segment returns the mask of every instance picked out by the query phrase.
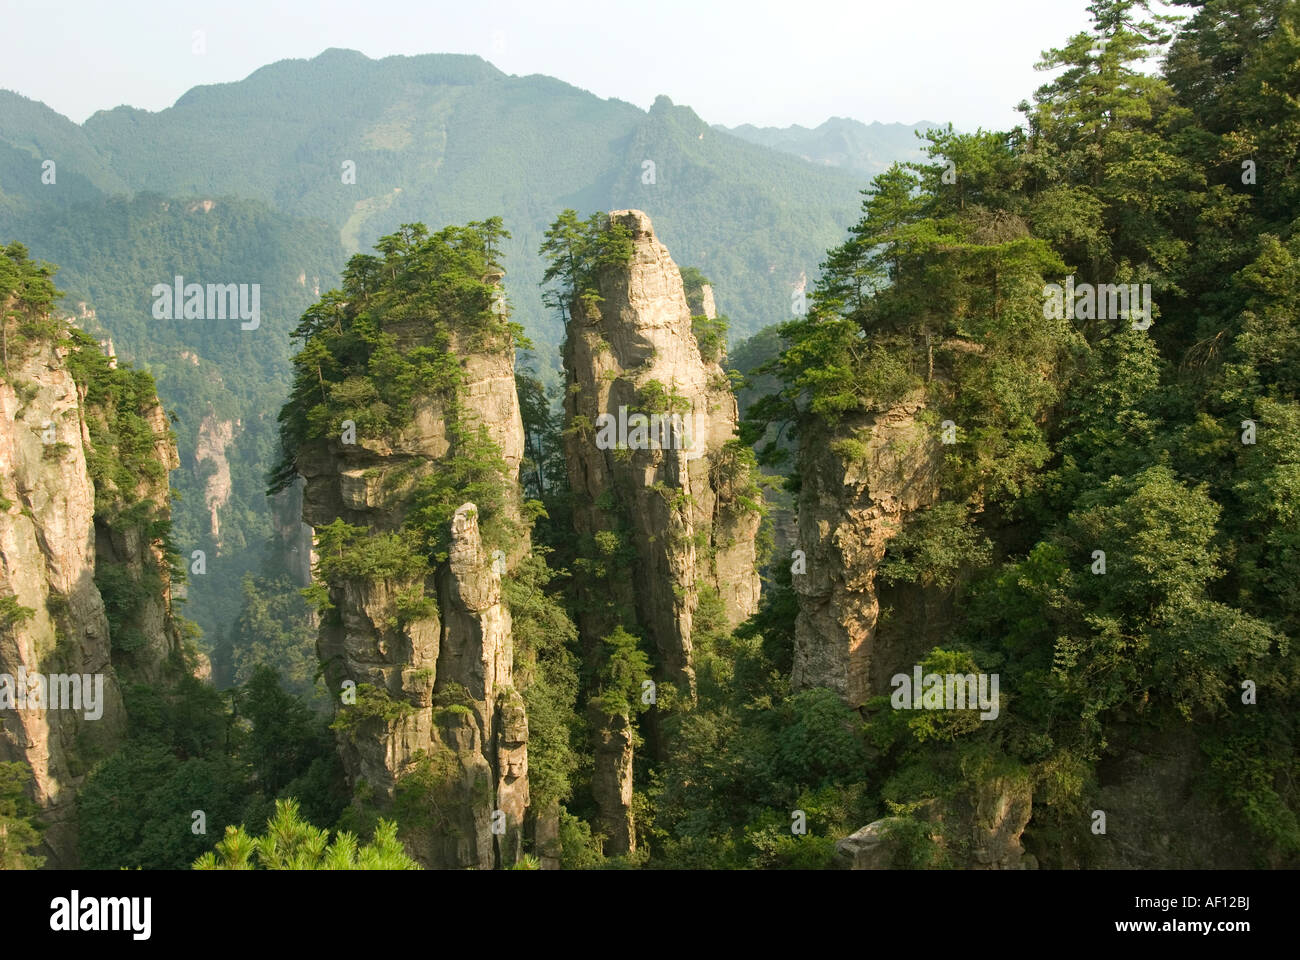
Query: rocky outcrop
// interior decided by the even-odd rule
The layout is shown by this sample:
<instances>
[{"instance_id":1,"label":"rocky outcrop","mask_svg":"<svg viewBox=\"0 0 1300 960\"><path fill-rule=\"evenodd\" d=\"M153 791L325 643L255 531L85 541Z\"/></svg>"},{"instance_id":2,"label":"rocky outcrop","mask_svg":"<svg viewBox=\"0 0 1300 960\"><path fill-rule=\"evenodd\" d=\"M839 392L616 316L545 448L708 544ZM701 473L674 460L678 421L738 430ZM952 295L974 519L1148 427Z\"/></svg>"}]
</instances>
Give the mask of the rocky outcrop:
<instances>
[{"instance_id":1,"label":"rocky outcrop","mask_svg":"<svg viewBox=\"0 0 1300 960\"><path fill-rule=\"evenodd\" d=\"M133 489L118 489L101 468L98 490L93 465L120 460L109 429L123 399L115 395L112 379L90 386L75 379L67 358L72 350L94 350L93 345L56 346L52 339L19 340L6 330L6 369L0 383L0 603L0 761L27 763L33 773L32 790L46 828L41 854L53 868L76 865L74 803L77 789L94 763L113 751L125 736L126 720L119 687L119 674L154 682L179 667L180 637L172 618L168 564L150 521L168 519L167 471L179 465L168 422L156 400L126 414L153 432L152 470L139 474ZM97 357L102 365L84 364L78 368L103 376L116 367ZM45 699L32 700L35 674L46 679Z\"/></svg>"},{"instance_id":2,"label":"rocky outcrop","mask_svg":"<svg viewBox=\"0 0 1300 960\"><path fill-rule=\"evenodd\" d=\"M865 870L893 869L898 851L897 845L891 837L891 830L904 822L901 818L891 817L874 821L837 842L835 846L836 860L842 868Z\"/></svg>"},{"instance_id":3,"label":"rocky outcrop","mask_svg":"<svg viewBox=\"0 0 1300 960\"><path fill-rule=\"evenodd\" d=\"M597 278L600 302L579 301L569 304L571 319L563 356L568 385L565 402L567 464L575 504L574 523L580 536L620 530L634 556L630 570L611 585L613 605L631 613L637 630L653 652L658 679L676 684L689 697L695 692L692 647L693 619L704 590L717 592L730 623L738 623L757 610L760 583L755 567L755 542L760 516L747 497L751 480L735 444L737 404L721 365L703 360L692 329L691 312L677 267L642 211L611 211L609 221L629 229L633 249L627 265L609 266ZM624 853L631 847L632 732L624 717L596 723L594 785L609 853ZM578 622L589 654L599 649L601 639L626 619L588 611Z\"/></svg>"},{"instance_id":4,"label":"rocky outcrop","mask_svg":"<svg viewBox=\"0 0 1300 960\"><path fill-rule=\"evenodd\" d=\"M634 732L632 719L625 714L608 714L593 702L588 707L587 714L592 736L592 792L597 804L599 832L605 837L604 853L615 856L625 855L635 850L635 821L632 807L634 792L633 766L634 754Z\"/></svg>"},{"instance_id":5,"label":"rocky outcrop","mask_svg":"<svg viewBox=\"0 0 1300 960\"><path fill-rule=\"evenodd\" d=\"M1057 844L1041 852L1043 859L1066 868L1145 870L1190 869L1243 869L1284 866L1284 862L1259 862L1258 843L1216 792L1205 788L1215 775L1192 726L1157 731L1139 724L1116 724L1110 746L1097 765L1097 791L1079 821L1078 838L1071 844ZM1105 815L1104 833L1094 830L1098 825L1095 810Z\"/></svg>"},{"instance_id":6,"label":"rocky outcrop","mask_svg":"<svg viewBox=\"0 0 1300 960\"><path fill-rule=\"evenodd\" d=\"M612 445L602 443L600 432L570 434L566 448L572 487L580 505L576 519L580 533L610 528L613 511L599 504L612 494L623 507L622 514L632 525L639 566L636 608L670 678L688 682L691 674L691 617L701 585L720 592L730 620L736 624L756 611L760 581L754 568L754 540L760 516L739 502L733 451L726 449L736 435L737 406L722 366L703 361L691 329L691 315L678 270L644 212L613 211L609 218L631 230L634 251L627 266L608 269L599 279L600 305L575 304L564 357L569 386L566 398L566 420L571 426L579 417L596 426L607 415L611 429L626 423L622 450L614 428ZM637 444L636 413L681 416L685 432L677 442ZM674 399L657 406L646 394L656 390ZM640 435L650 439L654 424Z\"/></svg>"},{"instance_id":7,"label":"rocky outcrop","mask_svg":"<svg viewBox=\"0 0 1300 960\"><path fill-rule=\"evenodd\" d=\"M853 707L889 689L888 678L927 649L924 634L896 634L894 648L881 649L878 632L881 606L875 576L888 544L910 514L938 501L941 448L935 433L918 419L924 404L918 392L884 412L846 416L833 430L811 418L801 431L799 459L802 480L798 505L798 542L792 564L794 588L799 598L792 685L796 691L820 686L834 689Z\"/></svg>"},{"instance_id":8,"label":"rocky outcrop","mask_svg":"<svg viewBox=\"0 0 1300 960\"><path fill-rule=\"evenodd\" d=\"M1026 854L1020 839L1032 815L1032 786L1027 778L1004 776L981 781L975 788L971 808L961 825L970 832L971 869L1034 869L1037 865L1036 858Z\"/></svg>"},{"instance_id":9,"label":"rocky outcrop","mask_svg":"<svg viewBox=\"0 0 1300 960\"><path fill-rule=\"evenodd\" d=\"M935 848L916 858L920 862L910 863L903 838L909 836L907 817L888 817L873 822L837 842L835 849L838 865L851 869L891 869L912 865L923 866L943 864L960 869L1004 870L1037 869L1037 858L1026 852L1020 840L1032 814L1032 787L1027 777L1003 776L981 780L969 789L960 790L945 803L933 798L920 805L916 821L924 827L919 842L933 844Z\"/></svg>"},{"instance_id":10,"label":"rocky outcrop","mask_svg":"<svg viewBox=\"0 0 1300 960\"><path fill-rule=\"evenodd\" d=\"M704 316L711 320L716 319L717 315L716 303L712 285L708 283L701 283L697 289L685 291L692 316Z\"/></svg>"},{"instance_id":11,"label":"rocky outcrop","mask_svg":"<svg viewBox=\"0 0 1300 960\"><path fill-rule=\"evenodd\" d=\"M437 868L490 868L515 862L522 853L522 833L528 806L528 726L522 697L514 687L511 616L502 596L502 578L516 558L529 549L526 535L518 537L498 556L484 548L476 505L467 502L454 512L447 559L416 575L346 576L328 585L333 610L322 618L317 650L335 691L359 690L357 706L344 706L339 745L353 791L381 808L402 807L403 840L420 863ZM373 537L400 531L412 511L411 492L458 455L448 407L437 397L421 396L408 425L390 434L310 442L297 452L297 470L303 478L303 520L318 531L339 518ZM469 342L453 342L447 352L460 358L465 378L457 402L462 431L485 430L504 458L508 491L505 513L519 517L517 477L523 450L523 431L514 381L511 349L477 353ZM429 325L412 321L388 326L404 350L415 349L429 334Z\"/></svg>"},{"instance_id":12,"label":"rocky outcrop","mask_svg":"<svg viewBox=\"0 0 1300 960\"><path fill-rule=\"evenodd\" d=\"M230 466L226 454L226 449L233 440L238 423L231 420L221 420L209 413L201 422L194 456L197 468L206 462L211 464L204 490L204 501L209 513L209 531L214 542L220 547L220 512L229 501L232 485Z\"/></svg>"}]
</instances>

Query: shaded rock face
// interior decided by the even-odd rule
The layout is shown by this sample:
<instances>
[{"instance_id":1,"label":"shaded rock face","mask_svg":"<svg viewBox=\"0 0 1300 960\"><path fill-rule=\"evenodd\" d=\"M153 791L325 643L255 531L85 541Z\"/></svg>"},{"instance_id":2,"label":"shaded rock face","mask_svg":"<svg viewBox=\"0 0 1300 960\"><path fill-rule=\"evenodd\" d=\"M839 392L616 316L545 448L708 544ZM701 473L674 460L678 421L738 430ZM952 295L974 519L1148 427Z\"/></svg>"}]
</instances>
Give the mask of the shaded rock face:
<instances>
[{"instance_id":1,"label":"shaded rock face","mask_svg":"<svg viewBox=\"0 0 1300 960\"><path fill-rule=\"evenodd\" d=\"M1135 724L1129 731L1118 727L1109 753L1098 763L1098 788L1092 808L1105 812L1105 834L1092 834L1090 817L1076 850L1066 851L1060 867L1113 869L1246 869L1264 866L1283 867L1284 863L1259 863L1258 844L1243 827L1239 816L1229 809L1209 785L1213 773L1192 726L1155 732ZM1044 860L1061 858L1061 850L1054 848L1040 851Z\"/></svg>"},{"instance_id":2,"label":"shaded rock face","mask_svg":"<svg viewBox=\"0 0 1300 960\"><path fill-rule=\"evenodd\" d=\"M888 544L909 514L938 502L941 455L938 439L918 419L924 404L918 393L881 413L845 417L833 432L820 422L811 422L801 432L799 459L802 477L798 508L798 541L794 548L804 552L805 573L796 571L792 579L799 600L792 679L795 691L824 686L837 691L851 706L859 706L872 696L889 692L889 677L916 662L916 656L930 648L925 636L892 630L890 643L882 647L878 629L881 606L875 576ZM857 450L836 452L837 441L853 440ZM864 450L865 458L853 459L855 453Z\"/></svg>"},{"instance_id":3,"label":"shaded rock face","mask_svg":"<svg viewBox=\"0 0 1300 960\"><path fill-rule=\"evenodd\" d=\"M515 862L522 853L522 831L529 805L526 713L520 693L514 689L511 620L500 586L509 564L529 549L526 536L496 559L483 546L475 504L465 503L454 514L448 561L417 581L348 579L329 587L334 612L322 618L317 651L336 692L347 682L374 686L405 707L397 719L370 718L339 735L340 750L353 791L370 797L381 809L391 806L409 788L422 810L436 809L436 815L404 818L404 840L415 859L432 868L490 868ZM317 529L338 518L376 533L396 531L408 517L408 494L419 480L438 470L453 451L444 410L436 399L419 398L412 422L396 434L312 443L300 450L296 464L303 479L303 521ZM462 357L466 385L459 402L470 427L484 426L503 454L509 484L515 485L523 450L523 430L515 388L512 353L474 354L453 344L451 352ZM402 607L412 596L436 599L437 612L412 616ZM419 324L398 332L405 347L419 344ZM516 499L507 508L519 514Z\"/></svg>"},{"instance_id":4,"label":"shaded rock face","mask_svg":"<svg viewBox=\"0 0 1300 960\"><path fill-rule=\"evenodd\" d=\"M635 822L632 807L634 788L633 772L634 746L632 721L625 715L608 715L593 705L587 711L593 739L592 791L597 803L599 830L606 838L604 852L616 856L625 855L635 850Z\"/></svg>"},{"instance_id":5,"label":"shaded rock face","mask_svg":"<svg viewBox=\"0 0 1300 960\"><path fill-rule=\"evenodd\" d=\"M212 470L205 485L204 498L209 514L209 531L214 542L220 547L221 543L220 524L220 512L229 502L232 486L230 467L225 451L234 438L239 423L229 420L220 420L210 413L201 422L194 456L197 467L207 461L212 464Z\"/></svg>"},{"instance_id":6,"label":"shaded rock face","mask_svg":"<svg viewBox=\"0 0 1300 960\"><path fill-rule=\"evenodd\" d=\"M273 496L271 516L275 536L277 540L277 555L282 558L292 582L301 587L309 586L311 579L311 568L315 558L313 548L314 530L302 521L304 479L299 475L291 485Z\"/></svg>"},{"instance_id":7,"label":"shaded rock face","mask_svg":"<svg viewBox=\"0 0 1300 960\"><path fill-rule=\"evenodd\" d=\"M692 626L702 588L717 590L731 624L739 623L757 610L760 583L755 567L755 543L760 518L739 496L744 477L727 445L736 437L737 404L722 366L704 361L692 331L691 312L677 267L644 212L612 211L609 219L630 229L634 249L628 265L607 268L598 279L600 304L573 303L563 359L567 378L565 451L575 506L574 523L580 536L624 528L635 554L631 575L615 586L617 603L632 611L653 653L659 677L693 695ZM631 845L632 733L616 723L598 725L594 782L609 853L625 852ZM678 414L684 429L636 432L636 412ZM617 624L589 614L578 621L585 645L592 650ZM606 415L611 425L603 432L599 429ZM712 290L708 290L707 309L712 312ZM673 396L671 408L661 397ZM584 422L592 429L573 429ZM617 424L627 424L618 437Z\"/></svg>"},{"instance_id":8,"label":"shaded rock face","mask_svg":"<svg viewBox=\"0 0 1300 960\"><path fill-rule=\"evenodd\" d=\"M687 291L688 305L692 316L702 315L712 320L717 318L716 302L711 284L702 283L696 291Z\"/></svg>"},{"instance_id":9,"label":"shaded rock face","mask_svg":"<svg viewBox=\"0 0 1300 960\"><path fill-rule=\"evenodd\" d=\"M181 642L171 612L169 576L160 545L141 528L118 525L96 513L96 489L87 468L87 452L92 449L88 419L101 414L86 407L84 394L65 365L68 349L38 342L19 357L10 346L7 375L0 382L0 542L0 594L31 613L0 622L0 675L8 675L8 692L30 693L30 684L17 684L19 675L81 675L81 687L97 701L77 703L51 696L41 708L0 702L0 761L26 763L34 774L31 789L47 828L41 850L51 868L76 866L74 795L93 764L113 751L125 737L126 721L117 674L125 669L133 679L158 681L175 665ZM103 598L95 581L97 564L118 563L121 576L149 586L129 619L137 644L130 653L114 652ZM155 457L169 470L179 463L161 406L143 412L155 435ZM133 494L166 516L168 503L166 477L159 481L142 480ZM101 491L101 501L113 501L113 492Z\"/></svg>"}]
</instances>

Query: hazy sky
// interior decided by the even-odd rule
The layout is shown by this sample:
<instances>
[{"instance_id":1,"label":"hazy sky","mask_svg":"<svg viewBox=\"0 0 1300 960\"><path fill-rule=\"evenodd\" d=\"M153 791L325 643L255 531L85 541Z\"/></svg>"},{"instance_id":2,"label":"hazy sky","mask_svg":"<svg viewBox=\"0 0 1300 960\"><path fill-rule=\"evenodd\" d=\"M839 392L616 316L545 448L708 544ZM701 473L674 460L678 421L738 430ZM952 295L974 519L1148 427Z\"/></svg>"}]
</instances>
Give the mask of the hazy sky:
<instances>
[{"instance_id":1,"label":"hazy sky","mask_svg":"<svg viewBox=\"0 0 1300 960\"><path fill-rule=\"evenodd\" d=\"M509 74L549 74L603 97L617 97L646 108L660 92L693 108L709 123L813 126L833 115L868 121L951 121L961 129L1010 127L1019 119L1013 107L1046 79L1032 69L1041 52L1087 26L1086 0L647 0L524 0L220 0L213 2L174 0L0 0L4 38L0 86L44 102L79 123L94 111L125 104L156 111L168 106L193 85L239 80L264 64L288 58L311 58L330 46L357 49L371 57L438 52L478 53ZM195 31L204 31L205 53L194 53Z\"/></svg>"}]
</instances>

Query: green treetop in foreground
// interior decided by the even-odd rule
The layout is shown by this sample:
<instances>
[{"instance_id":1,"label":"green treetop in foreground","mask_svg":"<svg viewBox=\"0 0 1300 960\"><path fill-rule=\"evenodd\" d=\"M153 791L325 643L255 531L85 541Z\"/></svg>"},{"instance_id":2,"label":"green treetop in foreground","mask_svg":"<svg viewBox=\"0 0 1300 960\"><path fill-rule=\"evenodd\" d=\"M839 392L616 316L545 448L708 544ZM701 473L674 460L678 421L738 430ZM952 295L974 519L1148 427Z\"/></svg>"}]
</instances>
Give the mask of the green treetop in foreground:
<instances>
[{"instance_id":1,"label":"green treetop in foreground","mask_svg":"<svg viewBox=\"0 0 1300 960\"><path fill-rule=\"evenodd\" d=\"M331 843L329 832L300 819L298 802L292 799L277 800L275 816L267 822L266 835L254 838L242 827L227 826L225 839L217 844L215 852L208 852L195 861L192 869L199 870L404 870L420 869L417 863L406 855L397 836L397 825L390 821L380 820L369 845L359 846L356 836L346 831L338 832Z\"/></svg>"}]
</instances>

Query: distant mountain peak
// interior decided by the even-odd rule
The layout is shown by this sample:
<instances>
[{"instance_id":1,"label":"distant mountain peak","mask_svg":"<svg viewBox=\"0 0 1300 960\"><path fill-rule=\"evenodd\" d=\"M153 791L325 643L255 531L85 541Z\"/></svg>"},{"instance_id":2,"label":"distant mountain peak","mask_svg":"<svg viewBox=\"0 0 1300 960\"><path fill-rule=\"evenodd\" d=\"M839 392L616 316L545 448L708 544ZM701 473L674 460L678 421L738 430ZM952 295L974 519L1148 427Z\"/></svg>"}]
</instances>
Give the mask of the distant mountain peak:
<instances>
[{"instance_id":1,"label":"distant mountain peak","mask_svg":"<svg viewBox=\"0 0 1300 960\"><path fill-rule=\"evenodd\" d=\"M732 128L714 124L714 129L729 133L741 139L796 156L822 166L838 167L873 176L885 170L895 161L920 160L923 156L922 142L915 134L942 125L924 121L913 124L873 121L869 124L852 118L832 116L813 129L796 124L785 127L760 127L749 123Z\"/></svg>"},{"instance_id":2,"label":"distant mountain peak","mask_svg":"<svg viewBox=\"0 0 1300 960\"><path fill-rule=\"evenodd\" d=\"M331 47L324 50L315 57L311 58L311 62L350 60L360 60L371 61L370 57L359 51L348 48Z\"/></svg>"}]
</instances>

